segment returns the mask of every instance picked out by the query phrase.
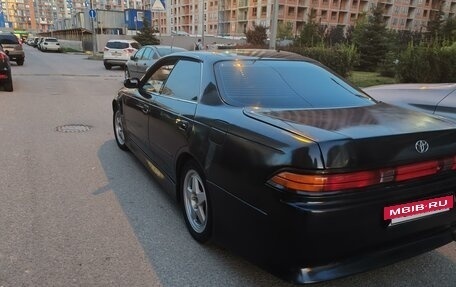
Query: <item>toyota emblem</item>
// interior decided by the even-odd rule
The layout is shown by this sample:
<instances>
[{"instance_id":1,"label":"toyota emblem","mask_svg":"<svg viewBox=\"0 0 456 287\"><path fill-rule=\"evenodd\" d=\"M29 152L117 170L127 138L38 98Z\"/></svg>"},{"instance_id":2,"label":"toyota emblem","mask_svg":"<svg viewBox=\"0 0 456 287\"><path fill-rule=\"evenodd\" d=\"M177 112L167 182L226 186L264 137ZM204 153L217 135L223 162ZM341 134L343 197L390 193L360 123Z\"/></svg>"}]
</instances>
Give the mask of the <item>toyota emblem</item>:
<instances>
[{"instance_id":1,"label":"toyota emblem","mask_svg":"<svg viewBox=\"0 0 456 287\"><path fill-rule=\"evenodd\" d=\"M427 141L423 140L420 140L415 143L415 149L420 153L424 153L428 151L429 147L429 145Z\"/></svg>"}]
</instances>

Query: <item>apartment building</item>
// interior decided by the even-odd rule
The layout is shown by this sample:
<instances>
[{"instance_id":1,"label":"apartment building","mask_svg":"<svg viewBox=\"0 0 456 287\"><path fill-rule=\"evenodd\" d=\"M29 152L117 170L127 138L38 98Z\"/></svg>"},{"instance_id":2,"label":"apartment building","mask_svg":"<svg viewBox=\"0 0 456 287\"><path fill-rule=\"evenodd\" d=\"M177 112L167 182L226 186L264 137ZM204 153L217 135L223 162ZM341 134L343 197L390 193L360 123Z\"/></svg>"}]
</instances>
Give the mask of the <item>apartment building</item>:
<instances>
[{"instance_id":1,"label":"apartment building","mask_svg":"<svg viewBox=\"0 0 456 287\"><path fill-rule=\"evenodd\" d=\"M313 20L323 25L332 26L352 26L362 13L369 11L370 7L379 2L385 5L385 11L384 15L388 28L400 30L425 31L428 22L441 8L447 18L456 14L456 0L278 0L279 5L278 16L279 22L291 22L293 29L293 33L299 33L304 24L308 22L311 14L315 15ZM273 0L205 0L204 5L204 21L205 33L217 35L243 36L246 30L250 29L255 25L271 26L273 7ZM201 27L200 0L171 0L167 10L169 17L168 26L171 31L184 31L191 34L201 34Z\"/></svg>"},{"instance_id":2,"label":"apartment building","mask_svg":"<svg viewBox=\"0 0 456 287\"><path fill-rule=\"evenodd\" d=\"M178 32L193 34L202 34L204 28L204 34L217 35L244 36L244 32L256 25L271 26L274 0L162 0L164 11L154 10L153 5L157 0L1 0L1 10L6 21L11 22L15 29L38 31L48 31L54 29L54 22L63 19L72 19L72 16L90 9L115 10L122 11L126 9L142 9L153 10L153 26L163 34ZM399 30L425 31L429 20L433 18L441 9L446 17L453 17L456 13L456 0L278 0L279 5L278 16L279 22L290 22L293 28L293 33L297 34L310 19L310 14L314 15L314 21L323 25L332 26L346 26L353 25L360 15L368 11L371 6L379 2L385 5L384 17L389 28ZM67 28L73 27L71 22Z\"/></svg>"}]
</instances>

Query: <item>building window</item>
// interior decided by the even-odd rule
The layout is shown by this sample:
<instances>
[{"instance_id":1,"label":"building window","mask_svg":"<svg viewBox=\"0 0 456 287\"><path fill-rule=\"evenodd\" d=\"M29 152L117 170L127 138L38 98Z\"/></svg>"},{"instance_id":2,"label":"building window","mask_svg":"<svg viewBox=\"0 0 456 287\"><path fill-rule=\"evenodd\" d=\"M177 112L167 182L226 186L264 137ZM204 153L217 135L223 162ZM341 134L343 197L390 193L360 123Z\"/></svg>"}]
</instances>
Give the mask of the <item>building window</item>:
<instances>
[{"instance_id":1,"label":"building window","mask_svg":"<svg viewBox=\"0 0 456 287\"><path fill-rule=\"evenodd\" d=\"M256 17L257 15L257 8L255 7L253 8L252 9L252 16Z\"/></svg>"},{"instance_id":2,"label":"building window","mask_svg":"<svg viewBox=\"0 0 456 287\"><path fill-rule=\"evenodd\" d=\"M322 10L321 13L321 18L322 20L326 20L328 16L327 13L327 11L326 10Z\"/></svg>"},{"instance_id":3,"label":"building window","mask_svg":"<svg viewBox=\"0 0 456 287\"><path fill-rule=\"evenodd\" d=\"M267 12L267 7L266 6L262 6L261 9L261 16L265 16Z\"/></svg>"}]
</instances>

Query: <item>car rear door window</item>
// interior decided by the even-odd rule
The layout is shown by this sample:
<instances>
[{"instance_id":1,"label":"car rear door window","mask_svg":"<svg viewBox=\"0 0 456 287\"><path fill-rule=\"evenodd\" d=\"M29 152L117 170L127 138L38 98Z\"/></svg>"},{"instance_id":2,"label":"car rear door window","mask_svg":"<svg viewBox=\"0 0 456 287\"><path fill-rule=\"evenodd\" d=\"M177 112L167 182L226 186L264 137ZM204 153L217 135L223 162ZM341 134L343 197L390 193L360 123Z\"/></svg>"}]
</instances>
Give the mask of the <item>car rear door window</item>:
<instances>
[{"instance_id":1,"label":"car rear door window","mask_svg":"<svg viewBox=\"0 0 456 287\"><path fill-rule=\"evenodd\" d=\"M151 48L147 47L147 49L146 47L144 53L141 58L143 60L147 60L151 59L153 51Z\"/></svg>"},{"instance_id":2,"label":"car rear door window","mask_svg":"<svg viewBox=\"0 0 456 287\"><path fill-rule=\"evenodd\" d=\"M141 49L139 50L135 53L134 58L137 60L141 59L143 54L144 54L145 49Z\"/></svg>"},{"instance_id":3,"label":"car rear door window","mask_svg":"<svg viewBox=\"0 0 456 287\"><path fill-rule=\"evenodd\" d=\"M198 62L186 60L180 60L174 67L164 86L162 90L162 94L172 97L184 100L192 101L196 101L200 93L201 75L201 64Z\"/></svg>"}]
</instances>

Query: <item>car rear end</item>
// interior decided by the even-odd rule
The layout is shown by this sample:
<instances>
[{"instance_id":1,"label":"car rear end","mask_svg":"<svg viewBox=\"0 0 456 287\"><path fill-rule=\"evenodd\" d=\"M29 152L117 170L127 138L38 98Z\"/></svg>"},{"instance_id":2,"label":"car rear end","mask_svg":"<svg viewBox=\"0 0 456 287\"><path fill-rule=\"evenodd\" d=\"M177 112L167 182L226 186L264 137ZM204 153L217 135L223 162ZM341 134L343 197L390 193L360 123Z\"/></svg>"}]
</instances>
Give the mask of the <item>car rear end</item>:
<instances>
[{"instance_id":1,"label":"car rear end","mask_svg":"<svg viewBox=\"0 0 456 287\"><path fill-rule=\"evenodd\" d=\"M8 56L11 61L15 61L19 66L23 65L25 57L25 54L21 43L17 37L14 34L6 32L0 32L0 43L3 47L3 49Z\"/></svg>"},{"instance_id":2,"label":"car rear end","mask_svg":"<svg viewBox=\"0 0 456 287\"><path fill-rule=\"evenodd\" d=\"M290 159L285 159L282 164L270 177L266 184L266 194L275 194L281 200L271 200L271 205L266 209L270 217L269 225L275 227L275 233L289 236L277 237L271 246L280 246L274 250L275 263L287 261L287 267L272 264L276 272L282 276L297 282L315 282L343 276L382 266L429 251L456 240L456 211L455 204L456 182L456 131L454 122L380 103L371 106L336 109L287 110L264 110L258 109L246 112L248 116L281 128L297 139ZM315 143L306 145L318 146L321 155L310 161L304 161L302 143L310 139ZM314 162L312 167L307 162Z\"/></svg>"},{"instance_id":3,"label":"car rear end","mask_svg":"<svg viewBox=\"0 0 456 287\"><path fill-rule=\"evenodd\" d=\"M258 61L219 62L216 66L216 75L222 96L227 103L234 106L245 106L244 115L253 121L231 127L224 141L224 150L236 147L236 159L229 158L230 169L223 169L223 177L235 179L213 185L215 202L221 197L223 203L214 208L221 215L236 209L228 221L216 214L214 219L224 227L218 229L218 239L246 254L257 250L253 259L267 269L285 279L300 283L318 282L345 276L388 264L426 252L456 240L456 125L452 121L374 101L339 78L321 70L308 67L301 69L301 63L262 63ZM254 137L245 134L253 125L258 134ZM245 232L246 236L233 237L236 231ZM255 173L251 174L250 163L254 163ZM243 243L249 247L242 250Z\"/></svg>"},{"instance_id":4,"label":"car rear end","mask_svg":"<svg viewBox=\"0 0 456 287\"><path fill-rule=\"evenodd\" d=\"M325 168L320 170L290 169L286 168L272 176L268 184L281 195L281 200L274 209L280 216L275 226L285 234L293 234L287 240L280 243L292 267L285 271L287 277L297 281L320 281L355 273L388 264L426 252L456 240L456 212L454 207L456 186L456 163L455 148L453 144L439 145L438 140L456 142L455 131L443 135L439 132L422 133L414 135L391 136L387 139L375 138L368 140L359 140L359 143L340 142L327 145L328 150L323 155L325 162L331 161L330 157L345 156L336 153L348 154L350 158L365 162L349 168ZM425 141L434 149L429 157L412 156L415 146L419 146ZM358 152L345 152L344 148L357 150Z\"/></svg>"},{"instance_id":5,"label":"car rear end","mask_svg":"<svg viewBox=\"0 0 456 287\"><path fill-rule=\"evenodd\" d=\"M9 91L9 92L13 91L13 86L11 68L10 61L8 56L0 47L0 84L4 89L5 91Z\"/></svg>"},{"instance_id":6,"label":"car rear end","mask_svg":"<svg viewBox=\"0 0 456 287\"><path fill-rule=\"evenodd\" d=\"M42 51L53 51L62 52L62 48L57 38L46 38L43 40L42 47Z\"/></svg>"},{"instance_id":7,"label":"car rear end","mask_svg":"<svg viewBox=\"0 0 456 287\"><path fill-rule=\"evenodd\" d=\"M114 66L119 66L124 67L126 63L135 52L140 48L140 44L136 41L122 40L109 40L106 45L104 49L103 57L103 61L105 68L109 70Z\"/></svg>"}]
</instances>

